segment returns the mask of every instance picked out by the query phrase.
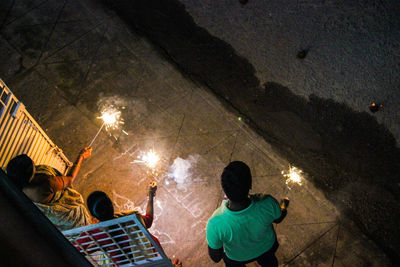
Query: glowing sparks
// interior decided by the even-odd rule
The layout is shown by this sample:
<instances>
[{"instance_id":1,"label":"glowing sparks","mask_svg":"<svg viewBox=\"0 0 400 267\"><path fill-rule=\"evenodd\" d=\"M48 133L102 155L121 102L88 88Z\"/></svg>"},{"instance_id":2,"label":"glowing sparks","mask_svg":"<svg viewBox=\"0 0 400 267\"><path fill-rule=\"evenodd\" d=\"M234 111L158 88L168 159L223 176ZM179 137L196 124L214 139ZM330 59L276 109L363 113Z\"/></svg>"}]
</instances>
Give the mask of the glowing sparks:
<instances>
[{"instance_id":1,"label":"glowing sparks","mask_svg":"<svg viewBox=\"0 0 400 267\"><path fill-rule=\"evenodd\" d=\"M119 113L111 113L113 114L107 113L105 113L99 118L103 119L106 124L110 124L110 125L115 123L117 121L117 117Z\"/></svg>"},{"instance_id":2,"label":"glowing sparks","mask_svg":"<svg viewBox=\"0 0 400 267\"><path fill-rule=\"evenodd\" d=\"M116 129L118 128L120 124L124 124L123 120L120 118L121 114L121 112L111 107L111 108L104 110L100 113L103 114L99 117L98 118L102 119L106 128L106 130L112 129Z\"/></svg>"},{"instance_id":3,"label":"glowing sparks","mask_svg":"<svg viewBox=\"0 0 400 267\"><path fill-rule=\"evenodd\" d=\"M150 168L154 168L158 161L159 161L159 157L153 152L155 151L150 150L148 153L142 156L142 159Z\"/></svg>"},{"instance_id":4,"label":"glowing sparks","mask_svg":"<svg viewBox=\"0 0 400 267\"><path fill-rule=\"evenodd\" d=\"M154 168L157 164L160 159L158 155L152 150L151 150L146 153L145 153L140 156L138 156L138 160L134 160L133 163L143 163L149 167L150 168Z\"/></svg>"},{"instance_id":5,"label":"glowing sparks","mask_svg":"<svg viewBox=\"0 0 400 267\"><path fill-rule=\"evenodd\" d=\"M124 124L123 120L121 118L121 112L116 109L112 106L108 108L104 109L101 113L102 114L99 118L103 120L103 123L90 143L89 146L93 146L92 145L101 131L103 127L105 127L107 131L111 129L116 129L118 128L120 124ZM115 136L113 137L117 140ZM127 134L125 131L123 132ZM111 137L111 133L109 133L110 135Z\"/></svg>"},{"instance_id":6,"label":"glowing sparks","mask_svg":"<svg viewBox=\"0 0 400 267\"><path fill-rule=\"evenodd\" d=\"M286 179L286 185L288 185L288 188L291 189L289 185L292 184L297 184L301 186L304 178L303 177L302 172L303 174L303 171L293 166L290 166L289 164L289 170L287 171L282 171L281 173Z\"/></svg>"}]
</instances>

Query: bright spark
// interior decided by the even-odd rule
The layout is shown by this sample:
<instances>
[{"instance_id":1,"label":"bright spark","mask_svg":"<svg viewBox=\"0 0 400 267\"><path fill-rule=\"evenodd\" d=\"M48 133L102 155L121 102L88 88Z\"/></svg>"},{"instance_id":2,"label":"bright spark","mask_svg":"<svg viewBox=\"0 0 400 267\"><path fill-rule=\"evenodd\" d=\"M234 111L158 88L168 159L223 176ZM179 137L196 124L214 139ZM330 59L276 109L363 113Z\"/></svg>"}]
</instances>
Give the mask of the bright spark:
<instances>
[{"instance_id":1,"label":"bright spark","mask_svg":"<svg viewBox=\"0 0 400 267\"><path fill-rule=\"evenodd\" d=\"M286 185L293 184L297 184L301 186L304 178L303 177L302 173L304 172L294 166L290 166L289 164L289 170L287 171L282 171L281 174L286 178ZM290 186L289 189L291 189Z\"/></svg>"},{"instance_id":2,"label":"bright spark","mask_svg":"<svg viewBox=\"0 0 400 267\"><path fill-rule=\"evenodd\" d=\"M121 116L121 112L112 107L102 111L101 114L102 114L99 118L103 120L106 128L106 130L113 129L117 129L119 126L119 124L124 124L124 123L120 117Z\"/></svg>"},{"instance_id":3,"label":"bright spark","mask_svg":"<svg viewBox=\"0 0 400 267\"><path fill-rule=\"evenodd\" d=\"M138 160L135 160L131 163L143 163L148 166L148 167L153 169L157 164L160 159L158 155L152 150L151 150L146 153L145 153L140 156L138 156Z\"/></svg>"},{"instance_id":4,"label":"bright spark","mask_svg":"<svg viewBox=\"0 0 400 267\"><path fill-rule=\"evenodd\" d=\"M113 114L108 113L104 113L100 118L102 118L106 124L113 124L115 123L117 119L116 116L119 114L117 113L111 113Z\"/></svg>"},{"instance_id":5,"label":"bright spark","mask_svg":"<svg viewBox=\"0 0 400 267\"><path fill-rule=\"evenodd\" d=\"M150 151L142 156L142 159L146 164L148 166L153 169L159 160L159 157L156 155L154 151L150 150Z\"/></svg>"}]
</instances>

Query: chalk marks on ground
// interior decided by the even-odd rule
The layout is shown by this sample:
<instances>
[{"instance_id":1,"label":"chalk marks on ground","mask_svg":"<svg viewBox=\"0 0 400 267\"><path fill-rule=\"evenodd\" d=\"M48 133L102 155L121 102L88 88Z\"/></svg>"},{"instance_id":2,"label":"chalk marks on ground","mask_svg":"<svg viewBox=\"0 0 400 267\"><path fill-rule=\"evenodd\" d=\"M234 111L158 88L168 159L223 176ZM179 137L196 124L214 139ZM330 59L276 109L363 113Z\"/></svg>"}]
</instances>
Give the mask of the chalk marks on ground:
<instances>
[{"instance_id":1,"label":"chalk marks on ground","mask_svg":"<svg viewBox=\"0 0 400 267\"><path fill-rule=\"evenodd\" d=\"M115 192L115 190L112 190L113 202L116 208L120 211L126 211L133 210L137 210L139 213L144 214L145 210L145 208L142 208L141 205L138 206L132 201L130 199Z\"/></svg>"},{"instance_id":2,"label":"chalk marks on ground","mask_svg":"<svg viewBox=\"0 0 400 267\"><path fill-rule=\"evenodd\" d=\"M112 193L113 197L113 202L117 209L121 211L135 210L144 215L146 207L145 208L146 203L142 202L138 207L135 203L126 197L116 193L113 189ZM163 208L160 200L156 200L155 204L158 207L159 211L155 212L153 223L150 232L156 236L157 236L161 243L162 244L176 244L175 240L167 233L160 230L157 226L157 222L158 218L162 216Z\"/></svg>"},{"instance_id":3,"label":"chalk marks on ground","mask_svg":"<svg viewBox=\"0 0 400 267\"><path fill-rule=\"evenodd\" d=\"M158 193L154 205L154 220L150 232L157 236L162 244L174 244L191 239L194 240L204 237L207 220L213 210L213 205L210 206L210 187L212 178L217 176L223 163L217 162L211 163L197 154L182 158L178 157L170 164L164 161L157 167L157 171L162 174L150 177L137 177L136 181L137 185L149 180L155 180L158 184ZM147 200L144 200L139 203L134 203L129 197L123 196L113 191L113 198L116 208L121 211L126 210L136 210L143 214L145 213ZM123 157L135 158L140 149L138 146L134 145L114 159L114 161ZM183 238L180 231L168 232L164 229L172 229L178 226L184 227L190 231L191 235Z\"/></svg>"}]
</instances>

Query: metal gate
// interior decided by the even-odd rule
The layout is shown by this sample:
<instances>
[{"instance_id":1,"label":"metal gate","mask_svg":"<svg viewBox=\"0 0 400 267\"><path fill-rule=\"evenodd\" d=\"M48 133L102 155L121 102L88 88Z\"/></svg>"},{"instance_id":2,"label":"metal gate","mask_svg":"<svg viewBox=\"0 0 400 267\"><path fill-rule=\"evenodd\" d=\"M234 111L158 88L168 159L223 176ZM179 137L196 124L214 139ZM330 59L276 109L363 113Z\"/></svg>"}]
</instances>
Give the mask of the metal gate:
<instances>
[{"instance_id":1,"label":"metal gate","mask_svg":"<svg viewBox=\"0 0 400 267\"><path fill-rule=\"evenodd\" d=\"M64 236L95 266L165 266L172 267L171 263L160 246L155 241L147 230L137 218L136 214L126 216L95 224L69 230L63 231Z\"/></svg>"},{"instance_id":2,"label":"metal gate","mask_svg":"<svg viewBox=\"0 0 400 267\"><path fill-rule=\"evenodd\" d=\"M66 176L69 169L72 164L63 153L61 149L54 144L39 125L28 112L25 107L12 93L0 78L0 167L5 168L10 159L20 154L27 154L34 161L35 165L48 165L56 169Z\"/></svg>"}]
</instances>

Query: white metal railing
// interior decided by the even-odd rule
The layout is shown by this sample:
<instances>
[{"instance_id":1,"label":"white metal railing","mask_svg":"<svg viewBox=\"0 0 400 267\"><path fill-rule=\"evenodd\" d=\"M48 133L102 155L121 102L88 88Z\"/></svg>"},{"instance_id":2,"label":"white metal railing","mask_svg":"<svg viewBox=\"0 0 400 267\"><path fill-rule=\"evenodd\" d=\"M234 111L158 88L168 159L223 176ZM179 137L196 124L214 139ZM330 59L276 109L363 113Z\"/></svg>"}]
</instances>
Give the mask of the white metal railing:
<instances>
[{"instance_id":1,"label":"white metal railing","mask_svg":"<svg viewBox=\"0 0 400 267\"><path fill-rule=\"evenodd\" d=\"M61 173L65 175L72 164L63 153L62 150L55 145L39 125L28 112L25 107L12 93L12 92L0 78L0 167L5 168L9 160L19 154L26 154L34 160L35 165L48 165L56 169Z\"/></svg>"},{"instance_id":2,"label":"white metal railing","mask_svg":"<svg viewBox=\"0 0 400 267\"><path fill-rule=\"evenodd\" d=\"M132 215L126 216L95 224L69 230L63 231L64 236L95 266L173 266L167 257L162 249L154 240L147 230L137 218L135 213Z\"/></svg>"}]
</instances>

